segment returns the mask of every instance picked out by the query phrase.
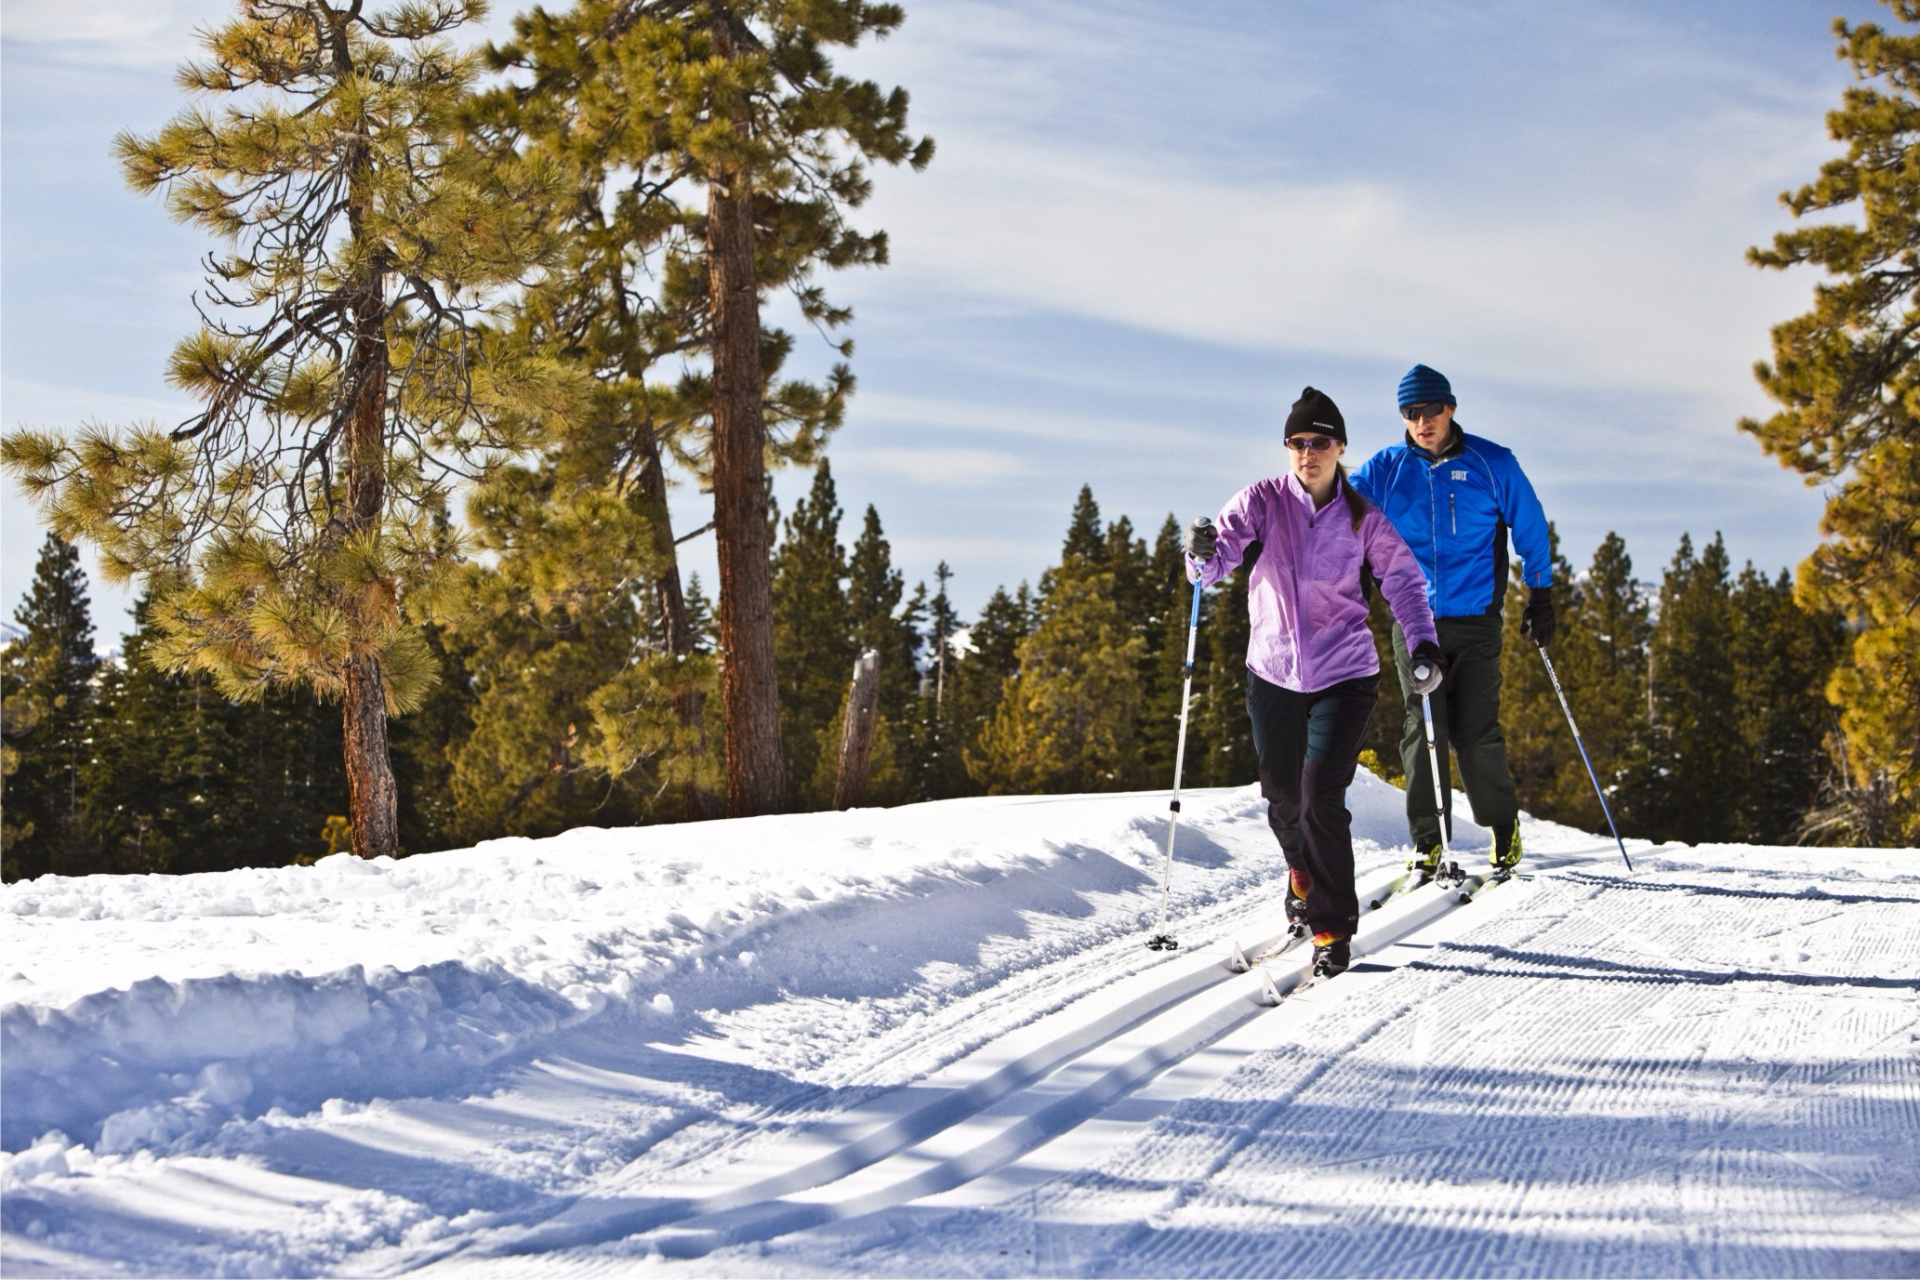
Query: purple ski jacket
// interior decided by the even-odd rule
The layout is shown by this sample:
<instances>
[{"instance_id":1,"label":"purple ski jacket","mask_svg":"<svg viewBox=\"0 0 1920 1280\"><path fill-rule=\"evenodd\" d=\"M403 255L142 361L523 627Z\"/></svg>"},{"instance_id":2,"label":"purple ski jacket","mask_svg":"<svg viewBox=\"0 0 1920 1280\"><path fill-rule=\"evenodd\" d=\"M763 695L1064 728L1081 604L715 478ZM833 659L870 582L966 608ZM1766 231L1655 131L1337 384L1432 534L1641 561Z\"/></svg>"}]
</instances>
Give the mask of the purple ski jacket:
<instances>
[{"instance_id":1,"label":"purple ski jacket","mask_svg":"<svg viewBox=\"0 0 1920 1280\"><path fill-rule=\"evenodd\" d=\"M1216 554L1204 563L1187 558L1188 580L1210 585L1228 576L1241 563L1250 542L1263 544L1249 581L1250 638L1246 666L1264 680L1296 692L1314 692L1348 679L1375 674L1380 668L1367 622L1368 608L1361 582L1362 564L1369 565L1411 649L1423 640L1437 640L1424 577L1410 550L1383 514L1371 505L1355 531L1347 504L1339 494L1317 512L1309 495L1292 474L1262 480L1241 491L1218 513Z\"/></svg>"}]
</instances>

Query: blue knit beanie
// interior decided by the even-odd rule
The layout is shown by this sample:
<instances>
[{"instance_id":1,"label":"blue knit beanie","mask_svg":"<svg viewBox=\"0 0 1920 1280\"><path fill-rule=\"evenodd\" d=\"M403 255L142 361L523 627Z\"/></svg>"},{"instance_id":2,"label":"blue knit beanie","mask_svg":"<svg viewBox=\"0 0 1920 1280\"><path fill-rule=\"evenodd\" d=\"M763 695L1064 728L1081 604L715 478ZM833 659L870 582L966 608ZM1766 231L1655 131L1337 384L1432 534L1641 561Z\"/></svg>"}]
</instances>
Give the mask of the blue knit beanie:
<instances>
[{"instance_id":1,"label":"blue knit beanie","mask_svg":"<svg viewBox=\"0 0 1920 1280\"><path fill-rule=\"evenodd\" d=\"M1441 402L1458 407L1447 378L1437 371L1423 364L1415 364L1401 380L1398 387L1398 407L1403 409L1411 405Z\"/></svg>"}]
</instances>

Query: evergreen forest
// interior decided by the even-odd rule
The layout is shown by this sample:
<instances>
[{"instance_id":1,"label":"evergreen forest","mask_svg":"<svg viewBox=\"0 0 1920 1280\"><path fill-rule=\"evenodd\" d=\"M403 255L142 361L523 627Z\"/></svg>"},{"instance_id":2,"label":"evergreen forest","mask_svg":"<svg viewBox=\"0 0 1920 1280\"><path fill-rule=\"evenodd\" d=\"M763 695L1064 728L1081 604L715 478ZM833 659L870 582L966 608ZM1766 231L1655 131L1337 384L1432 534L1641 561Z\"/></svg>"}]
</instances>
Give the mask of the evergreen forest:
<instances>
[{"instance_id":1,"label":"evergreen forest","mask_svg":"<svg viewBox=\"0 0 1920 1280\"><path fill-rule=\"evenodd\" d=\"M1105 521L1090 488L1080 490L1055 561L1032 585L996 590L975 618L957 615L941 579L907 589L874 507L848 521L824 459L807 494L779 522L772 583L789 809L829 809L853 659L864 649L880 654L879 709L867 803L890 804L982 794L1146 790L1171 786L1191 599L1171 514L1148 540L1124 515ZM6 877L103 872L186 872L312 860L347 847L338 714L307 696L232 700L204 673L161 671L150 658L157 630L144 602L121 655L96 659L85 578L75 548L50 535L6 653ZM1798 605L1790 577L1733 568L1718 537L1700 549L1684 538L1654 585L1638 580L1624 541L1610 534L1581 569L1556 558L1561 630L1549 652L1624 834L1663 841L1852 844L1862 839L1845 792L1844 736L1823 691L1849 640L1842 618ZM687 819L699 776L612 754L590 726L628 714L619 679L667 648L659 617L629 603L613 618L438 631L431 639L440 679L422 708L393 722L403 854L460 846L492 837ZM1503 717L1511 770L1528 812L1595 831L1607 826L1541 662L1518 628L1524 589L1508 591ZM1243 785L1257 779L1245 712L1246 567L1203 594L1183 786ZM1385 671L1364 763L1398 785L1403 705L1386 657L1391 618L1376 594L1373 624ZM711 607L696 577L687 591L697 661L712 662Z\"/></svg>"}]
</instances>

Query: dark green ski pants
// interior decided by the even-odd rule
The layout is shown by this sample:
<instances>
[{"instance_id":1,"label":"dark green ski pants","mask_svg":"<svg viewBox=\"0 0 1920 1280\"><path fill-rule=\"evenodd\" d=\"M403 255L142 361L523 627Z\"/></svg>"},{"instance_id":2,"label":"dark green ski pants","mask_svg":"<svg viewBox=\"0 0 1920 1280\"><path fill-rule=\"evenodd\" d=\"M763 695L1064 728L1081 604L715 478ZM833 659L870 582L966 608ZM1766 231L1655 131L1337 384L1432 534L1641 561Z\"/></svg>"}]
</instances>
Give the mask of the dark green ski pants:
<instances>
[{"instance_id":1,"label":"dark green ski pants","mask_svg":"<svg viewBox=\"0 0 1920 1280\"><path fill-rule=\"evenodd\" d=\"M1439 645L1448 663L1444 683L1431 699L1444 786L1450 790L1455 761L1476 822L1485 827L1509 826L1517 820L1519 807L1505 757L1504 738L1498 721L1504 620L1498 615L1436 618ZM1401 753L1407 788L1409 830L1416 849L1426 850L1441 842L1441 824L1435 810L1420 697L1410 688L1410 661L1404 636L1397 623L1392 631L1396 666L1405 707Z\"/></svg>"}]
</instances>

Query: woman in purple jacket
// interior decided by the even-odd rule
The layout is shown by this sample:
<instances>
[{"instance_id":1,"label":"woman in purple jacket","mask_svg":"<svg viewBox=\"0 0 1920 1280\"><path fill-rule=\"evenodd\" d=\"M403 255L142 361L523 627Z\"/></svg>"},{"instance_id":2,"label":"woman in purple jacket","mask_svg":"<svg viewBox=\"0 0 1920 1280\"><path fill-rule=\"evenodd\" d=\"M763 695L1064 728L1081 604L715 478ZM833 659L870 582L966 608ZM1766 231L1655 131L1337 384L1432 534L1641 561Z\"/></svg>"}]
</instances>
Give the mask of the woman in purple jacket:
<instances>
[{"instance_id":1,"label":"woman in purple jacket","mask_svg":"<svg viewBox=\"0 0 1920 1280\"><path fill-rule=\"evenodd\" d=\"M1368 623L1362 569L1372 571L1409 643L1416 668L1424 658L1432 689L1440 683L1440 654L1421 570L1389 521L1351 488L1340 460L1347 446L1344 419L1330 397L1308 386L1292 407L1283 436L1291 457L1289 475L1258 481L1235 495L1214 520L1196 519L1186 534L1189 580L1209 585L1226 577L1251 554L1248 709L1269 820L1289 864L1288 917L1313 931L1315 975L1330 976L1346 969L1359 914L1346 798L1376 698L1380 669Z\"/></svg>"}]
</instances>

